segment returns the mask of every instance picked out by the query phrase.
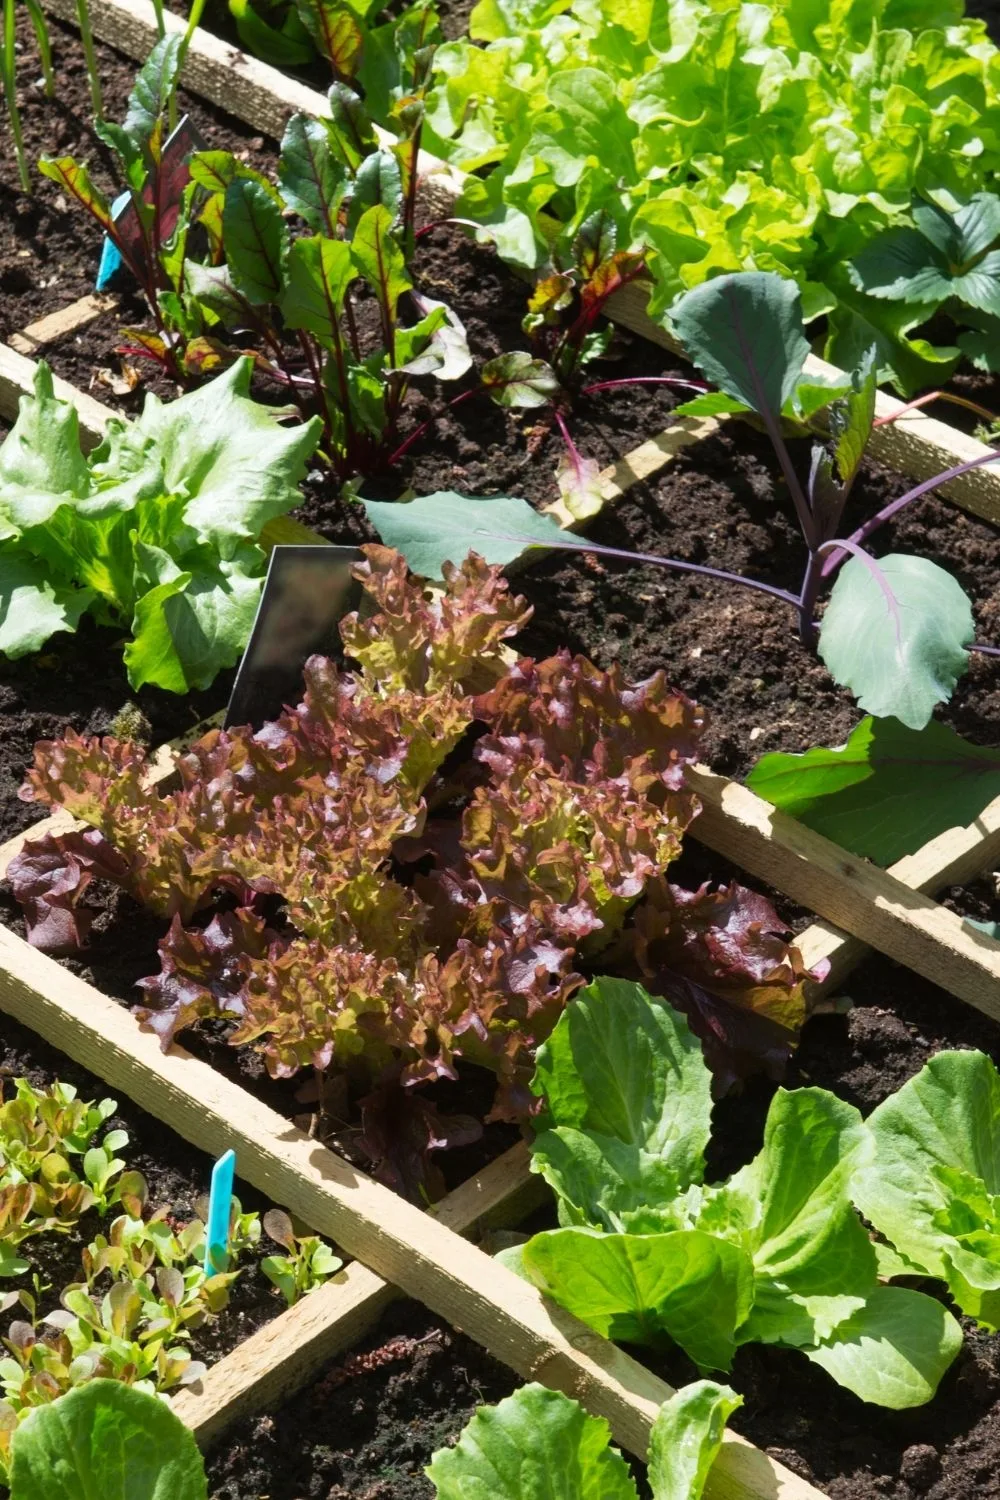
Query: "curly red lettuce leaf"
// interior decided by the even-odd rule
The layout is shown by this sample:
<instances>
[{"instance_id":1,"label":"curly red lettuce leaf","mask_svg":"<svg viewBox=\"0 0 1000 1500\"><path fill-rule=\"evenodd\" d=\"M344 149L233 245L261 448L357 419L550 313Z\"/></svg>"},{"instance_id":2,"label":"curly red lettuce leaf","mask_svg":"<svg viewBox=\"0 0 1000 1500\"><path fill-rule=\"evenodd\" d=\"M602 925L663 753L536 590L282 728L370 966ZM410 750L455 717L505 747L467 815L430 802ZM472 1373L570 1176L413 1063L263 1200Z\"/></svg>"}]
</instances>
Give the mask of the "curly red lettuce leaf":
<instances>
[{"instance_id":1,"label":"curly red lettuce leaf","mask_svg":"<svg viewBox=\"0 0 1000 1500\"><path fill-rule=\"evenodd\" d=\"M144 1003L135 1011L140 1021L159 1036L162 1048L166 1051L177 1033L201 1019L243 1018L245 1008L243 995L256 961L281 951L286 942L248 907L216 915L204 929L185 928L176 916L159 949L161 974L137 981L144 994Z\"/></svg>"},{"instance_id":2,"label":"curly red lettuce leaf","mask_svg":"<svg viewBox=\"0 0 1000 1500\"><path fill-rule=\"evenodd\" d=\"M361 1128L356 1142L371 1164L370 1169L375 1178L409 1199L437 1201L445 1193L446 1185L443 1175L433 1160L432 1153L473 1144L483 1136L482 1124L470 1115L444 1115L432 1101L401 1084L397 1070L389 1070L389 1075L360 1101Z\"/></svg>"},{"instance_id":3,"label":"curly red lettuce leaf","mask_svg":"<svg viewBox=\"0 0 1000 1500\"><path fill-rule=\"evenodd\" d=\"M91 925L99 910L82 901L88 888L96 878L129 889L129 865L98 830L88 829L72 831L57 837L49 835L28 843L9 865L7 875L26 920L28 939L32 946L54 955L68 955L86 946Z\"/></svg>"},{"instance_id":4,"label":"curly red lettuce leaf","mask_svg":"<svg viewBox=\"0 0 1000 1500\"><path fill-rule=\"evenodd\" d=\"M161 946L161 973L144 982L143 1019L166 1047L185 1028L205 1018L228 1020L233 1043L253 1047L276 1078L310 1067L371 1081L361 1146L394 1181L412 1188L452 1129L416 1100L423 1085L456 1079L462 1061L490 1070L497 1080L491 1119L525 1120L538 1105L529 1088L535 1052L596 960L637 975L687 1008L724 1078L786 1057L804 1014L803 967L769 904L743 890L680 892L665 877L699 805L683 774L696 753L704 715L659 674L637 685L569 654L512 663L505 642L528 615L495 570L474 557L448 573L444 592L428 592L386 548L369 548L357 573L379 608L373 619L348 618L341 631L354 671L315 656L306 666L303 701L263 727L212 731L180 757L172 790L148 786L145 755L137 748L75 736L39 746L26 795L66 808L93 825L88 833L58 837L21 856L19 894L38 941L66 948L85 937L90 915L82 897L94 879L113 879L172 924ZM387 1078L412 1099L405 1105L381 1092ZM225 904L207 924L196 916L221 898Z\"/></svg>"},{"instance_id":5,"label":"curly red lettuce leaf","mask_svg":"<svg viewBox=\"0 0 1000 1500\"><path fill-rule=\"evenodd\" d=\"M489 724L492 732L477 745L477 755L499 775L508 774L518 762L530 756L577 781L622 780L632 789L660 798L659 805L686 825L697 808L697 799L685 789L684 767L695 759L704 722L703 710L669 686L662 671L639 683L627 683L617 666L603 672L584 658L562 651L541 662L521 657L496 687L476 700L477 717Z\"/></svg>"},{"instance_id":6,"label":"curly red lettuce leaf","mask_svg":"<svg viewBox=\"0 0 1000 1500\"><path fill-rule=\"evenodd\" d=\"M821 970L807 970L798 949L785 941L786 926L768 899L735 883L713 891L706 883L693 893L660 879L652 884L628 931L624 933L616 961L646 984L651 992L665 995L686 1014L693 1031L702 1041L718 1094L724 1093L738 1080L761 1071L780 1078L797 1044L799 1033L809 1013L807 982L824 978Z\"/></svg>"},{"instance_id":7,"label":"curly red lettuce leaf","mask_svg":"<svg viewBox=\"0 0 1000 1500\"><path fill-rule=\"evenodd\" d=\"M353 572L380 609L374 620L362 621L356 613L344 619L339 630L347 653L361 665L365 680L380 683L384 691L426 694L444 688L471 695L485 692L504 677L509 669L501 644L517 633L530 618L531 610L522 597L512 595L500 571L473 553L459 566L449 563L444 566L444 590L433 589L409 575L404 557L389 548L372 544L362 549L366 558Z\"/></svg>"},{"instance_id":8,"label":"curly red lettuce leaf","mask_svg":"<svg viewBox=\"0 0 1000 1500\"><path fill-rule=\"evenodd\" d=\"M582 658L561 653L541 663L521 658L500 684L477 701L477 712L494 730L478 741L473 754L491 776L474 790L462 819L463 862L438 874L445 887L433 903L440 919L451 916L453 936L485 932L508 913L533 913L560 940L592 953L612 939L650 880L679 855L683 833L698 809L697 798L683 785L683 767L694 758L702 722L700 709L668 687L661 673L636 687L625 684L616 669L604 673Z\"/></svg>"}]
</instances>

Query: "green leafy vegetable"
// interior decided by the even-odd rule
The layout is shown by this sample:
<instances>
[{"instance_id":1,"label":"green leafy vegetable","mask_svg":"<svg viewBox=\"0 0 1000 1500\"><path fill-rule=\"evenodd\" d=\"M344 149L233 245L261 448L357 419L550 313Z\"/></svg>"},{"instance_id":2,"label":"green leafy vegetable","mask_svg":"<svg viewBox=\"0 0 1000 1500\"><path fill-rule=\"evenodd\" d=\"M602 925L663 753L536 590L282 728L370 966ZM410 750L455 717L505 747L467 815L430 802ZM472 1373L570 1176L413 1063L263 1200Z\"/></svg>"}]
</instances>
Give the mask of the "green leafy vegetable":
<instances>
[{"instance_id":1,"label":"green leafy vegetable","mask_svg":"<svg viewBox=\"0 0 1000 1500\"><path fill-rule=\"evenodd\" d=\"M929 560L892 553L869 565L854 555L843 565L832 590L820 631L819 653L835 680L851 689L862 708L879 717L893 717L917 731L928 723L936 705L947 700L968 662L968 647L975 634L970 600L955 579Z\"/></svg>"},{"instance_id":2,"label":"green leafy vegetable","mask_svg":"<svg viewBox=\"0 0 1000 1500\"><path fill-rule=\"evenodd\" d=\"M764 417L777 418L796 391L809 350L802 328L802 305L796 283L762 273L716 278L686 295L671 312L671 326L684 347L691 352L702 372L724 393Z\"/></svg>"},{"instance_id":3,"label":"green leafy vegetable","mask_svg":"<svg viewBox=\"0 0 1000 1500\"><path fill-rule=\"evenodd\" d=\"M249 399L250 362L241 361L208 385L167 405L150 394L141 417L131 423L112 420L103 444L86 458L81 450L75 409L56 399L48 366L38 366L34 395L22 398L20 414L0 453L0 648L13 658L35 651L57 630L74 630L82 613L89 610L100 622L132 627L124 656L133 688L150 682L177 693L208 686L222 667L233 664L245 644L257 604L266 557L255 542L268 521L299 503L297 486L320 435L317 420L286 431L268 410Z\"/></svg>"},{"instance_id":4,"label":"green leafy vegetable","mask_svg":"<svg viewBox=\"0 0 1000 1500\"><path fill-rule=\"evenodd\" d=\"M94 1380L33 1411L19 1429L13 1445L10 1500L205 1500L208 1491L203 1461L190 1429L160 1399L113 1380Z\"/></svg>"},{"instance_id":5,"label":"green leafy vegetable","mask_svg":"<svg viewBox=\"0 0 1000 1500\"><path fill-rule=\"evenodd\" d=\"M427 115L428 145L476 175L459 202L457 213L482 225L504 255L529 267L572 265L579 226L597 212L614 225L618 244L643 250L653 281L653 316L665 313L679 294L724 272L772 270L799 283L810 318L860 294L841 267L899 224L917 197L932 189L954 209L982 203L1000 165L1000 100L994 48L981 21L941 18L915 6L817 3L801 14L776 0L750 12L737 0L692 0L681 9L598 0L481 0L470 19L470 38L439 46ZM886 324L880 362L902 383L929 383L923 348ZM868 329L855 357L873 341Z\"/></svg>"},{"instance_id":6,"label":"green leafy vegetable","mask_svg":"<svg viewBox=\"0 0 1000 1500\"><path fill-rule=\"evenodd\" d=\"M910 730L896 719L863 719L844 746L831 749L817 747L799 755L776 753L761 757L746 780L755 793L852 851L887 866L949 828L972 824L988 801L1000 794L1000 751L971 744L946 725L932 721L919 731Z\"/></svg>"},{"instance_id":7,"label":"green leafy vegetable","mask_svg":"<svg viewBox=\"0 0 1000 1500\"><path fill-rule=\"evenodd\" d=\"M637 1489L620 1454L610 1444L610 1429L604 1419L588 1415L575 1400L540 1385L528 1384L493 1408L479 1408L453 1447L436 1452L427 1471L439 1500L461 1500L490 1495L499 1500L637 1500ZM701 1500L710 1469L722 1444L726 1420L743 1402L730 1388L700 1380L676 1392L658 1411L650 1436L648 1480L653 1500Z\"/></svg>"},{"instance_id":8,"label":"green leafy vegetable","mask_svg":"<svg viewBox=\"0 0 1000 1500\"><path fill-rule=\"evenodd\" d=\"M856 1109L818 1087L777 1092L768 1113L762 1150L726 1184L703 1185L709 1073L681 1015L635 986L598 978L570 1004L539 1054L533 1089L544 1097L545 1111L533 1148L533 1165L556 1190L561 1226L504 1255L515 1269L598 1331L615 1338L654 1343L667 1334L704 1368L728 1368L736 1348L746 1342L776 1343L800 1350L864 1400L898 1409L926 1402L961 1345L961 1329L939 1303L921 1294L879 1285L875 1250L851 1203L852 1182L871 1156L871 1140ZM635 1087L637 1076L651 1066L653 1088Z\"/></svg>"},{"instance_id":9,"label":"green leafy vegetable","mask_svg":"<svg viewBox=\"0 0 1000 1500\"><path fill-rule=\"evenodd\" d=\"M424 578L442 579L445 564L459 562L472 551L489 563L503 566L522 554L527 546L543 546L546 541L565 541L565 534L554 519L537 513L526 501L513 497L477 498L446 490L399 504L362 500L367 514L385 543L403 554L411 570Z\"/></svg>"},{"instance_id":10,"label":"green leafy vegetable","mask_svg":"<svg viewBox=\"0 0 1000 1500\"><path fill-rule=\"evenodd\" d=\"M994 316L1000 315L1000 251L989 249L1000 237L1000 196L980 191L952 215L933 202L917 202L911 212L917 228L900 227L888 231L869 244L852 262L857 283L869 296L888 300L924 304L932 311L951 298L979 312Z\"/></svg>"},{"instance_id":11,"label":"green leafy vegetable","mask_svg":"<svg viewBox=\"0 0 1000 1500\"><path fill-rule=\"evenodd\" d=\"M973 1051L938 1052L917 1074L873 1112L866 1124L875 1149L871 1160L858 1175L854 1187L855 1201L872 1224L911 1265L945 1281L960 1309L994 1331L1000 1326L1000 1076L989 1057Z\"/></svg>"}]
</instances>

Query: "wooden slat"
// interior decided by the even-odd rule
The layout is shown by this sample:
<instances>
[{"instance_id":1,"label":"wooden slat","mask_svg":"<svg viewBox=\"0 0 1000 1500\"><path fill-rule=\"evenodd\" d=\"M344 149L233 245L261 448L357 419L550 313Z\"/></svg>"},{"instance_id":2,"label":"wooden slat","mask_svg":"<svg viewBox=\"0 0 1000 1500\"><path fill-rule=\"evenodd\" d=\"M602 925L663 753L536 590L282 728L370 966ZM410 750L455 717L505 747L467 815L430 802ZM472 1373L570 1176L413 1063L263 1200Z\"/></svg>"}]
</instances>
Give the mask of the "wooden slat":
<instances>
[{"instance_id":1,"label":"wooden slat","mask_svg":"<svg viewBox=\"0 0 1000 1500\"><path fill-rule=\"evenodd\" d=\"M308 1382L330 1359L354 1345L371 1330L399 1291L359 1262L352 1262L341 1275L274 1319L210 1369L197 1389L180 1391L171 1401L175 1412L192 1428L200 1444L205 1447L233 1422L267 1406L275 1405ZM433 1211L439 1222L461 1234L483 1226L516 1223L544 1201L549 1190L541 1177L530 1172L528 1147L521 1142L442 1200Z\"/></svg>"},{"instance_id":2,"label":"wooden slat","mask_svg":"<svg viewBox=\"0 0 1000 1500\"><path fill-rule=\"evenodd\" d=\"M702 842L850 934L891 957L996 1020L1000 1020L1000 943L969 927L956 915L898 878L852 854L757 797L749 789L699 766L689 771L689 779L702 801L702 812L690 830Z\"/></svg>"},{"instance_id":3,"label":"wooden slat","mask_svg":"<svg viewBox=\"0 0 1000 1500\"><path fill-rule=\"evenodd\" d=\"M321 114L327 112L326 96L233 48L199 27L188 51L183 78L190 88L265 133L279 139L290 112L298 110ZM986 451L984 444L918 410L873 432L870 448L872 455L908 478L922 480ZM91 7L93 28L97 35L133 58L145 58L156 39L155 17L150 0L97 0ZM941 493L972 513L1000 523L1000 467L985 466L942 487ZM606 309L611 320L676 353L676 343L647 314L648 291L636 282L613 297ZM422 152L420 167L426 190L442 204L454 199L462 189L464 175L449 165ZM75 0L43 0L47 9L71 23L75 17ZM900 411L902 403L880 391L877 402L877 417L887 417ZM835 368L812 355L806 364L809 372L830 374ZM183 19L167 13L166 24L170 30L184 30Z\"/></svg>"},{"instance_id":4,"label":"wooden slat","mask_svg":"<svg viewBox=\"0 0 1000 1500\"><path fill-rule=\"evenodd\" d=\"M971 825L947 830L910 855L905 856L888 868L888 874L912 889L932 896L952 885L961 885L989 869L1000 856L1000 798L995 798ZM825 959L832 965L826 988L840 984L869 951L864 942L847 934L832 924L820 921L811 925L796 941L810 967Z\"/></svg>"},{"instance_id":5,"label":"wooden slat","mask_svg":"<svg viewBox=\"0 0 1000 1500\"><path fill-rule=\"evenodd\" d=\"M27 356L36 356L45 345L65 337L90 323L117 305L117 297L113 294L91 293L28 325L22 331L11 336L10 345L17 353Z\"/></svg>"},{"instance_id":6,"label":"wooden slat","mask_svg":"<svg viewBox=\"0 0 1000 1500\"><path fill-rule=\"evenodd\" d=\"M303 1219L381 1277L427 1305L521 1374L571 1394L609 1421L617 1441L639 1456L645 1455L652 1418L671 1389L619 1349L559 1309L548 1307L536 1290L435 1219L368 1178L211 1068L178 1048L163 1054L153 1034L142 1032L129 1012L7 931L0 928L0 1007L128 1097L198 1148L215 1155L233 1148L241 1177ZM728 1434L708 1493L721 1500L817 1500L818 1491L734 1434Z\"/></svg>"},{"instance_id":7,"label":"wooden slat","mask_svg":"<svg viewBox=\"0 0 1000 1500\"><path fill-rule=\"evenodd\" d=\"M0 416L12 420L16 419L21 394L32 389L36 366L34 361L5 344L0 343ZM92 446L99 440L108 419L113 413L90 396L57 377L53 380L56 397L75 406L79 415L81 436L85 446Z\"/></svg>"}]
</instances>

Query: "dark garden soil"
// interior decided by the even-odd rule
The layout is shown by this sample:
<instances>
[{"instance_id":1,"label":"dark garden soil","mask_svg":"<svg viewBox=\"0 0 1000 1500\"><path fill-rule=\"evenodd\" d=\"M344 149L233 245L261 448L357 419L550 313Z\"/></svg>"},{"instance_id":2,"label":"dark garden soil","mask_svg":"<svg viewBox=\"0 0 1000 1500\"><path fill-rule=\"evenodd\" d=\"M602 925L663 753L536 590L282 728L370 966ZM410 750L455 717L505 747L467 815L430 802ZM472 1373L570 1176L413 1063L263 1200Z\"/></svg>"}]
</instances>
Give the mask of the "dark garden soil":
<instances>
[{"instance_id":1,"label":"dark garden soil","mask_svg":"<svg viewBox=\"0 0 1000 1500\"><path fill-rule=\"evenodd\" d=\"M126 1129L130 1139L122 1154L128 1169L140 1171L148 1182L148 1212L165 1207L180 1225L196 1215L198 1201L208 1190L212 1160L173 1135L160 1122L124 1098L115 1113L98 1132L98 1140L111 1129ZM260 1258L276 1248L263 1235L258 1253L245 1256L226 1309L193 1332L189 1345L194 1356L211 1364L227 1354L253 1332L285 1309L285 1302L258 1268ZM60 1081L75 1086L81 1099L99 1101L112 1092L104 1082L85 1071L7 1015L0 1018L0 1076L5 1096L13 1096L12 1080L25 1076L36 1089ZM27 1239L21 1251L46 1286L39 1314L53 1310L64 1287L83 1278L80 1254L98 1232L104 1232L120 1209L107 1214L87 1213L69 1234ZM244 1210L264 1212L270 1205L244 1183L235 1188ZM31 1274L4 1280L3 1292L31 1286ZM3 1333L11 1320L24 1315L17 1307L0 1321Z\"/></svg>"},{"instance_id":2,"label":"dark garden soil","mask_svg":"<svg viewBox=\"0 0 1000 1500\"><path fill-rule=\"evenodd\" d=\"M282 1406L234 1426L206 1459L211 1500L399 1500L424 1500L435 1492L422 1471L435 1451L454 1442L478 1406L503 1400L519 1383L514 1375L467 1337L451 1329L418 1304L406 1301L390 1308L372 1333L348 1355L332 1363L313 1384Z\"/></svg>"}]
</instances>

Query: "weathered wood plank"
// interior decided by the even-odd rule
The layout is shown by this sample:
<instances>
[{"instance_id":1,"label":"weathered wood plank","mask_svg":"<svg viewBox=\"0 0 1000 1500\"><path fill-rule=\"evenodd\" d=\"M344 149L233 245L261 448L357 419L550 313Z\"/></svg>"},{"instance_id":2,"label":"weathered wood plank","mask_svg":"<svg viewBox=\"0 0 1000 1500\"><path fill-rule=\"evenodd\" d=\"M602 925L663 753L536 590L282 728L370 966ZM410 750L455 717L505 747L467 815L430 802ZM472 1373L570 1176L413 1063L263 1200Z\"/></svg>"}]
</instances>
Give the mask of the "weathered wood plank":
<instances>
[{"instance_id":1,"label":"weathered wood plank","mask_svg":"<svg viewBox=\"0 0 1000 1500\"><path fill-rule=\"evenodd\" d=\"M338 1277L274 1319L210 1369L198 1389L181 1391L171 1402L175 1411L194 1431L199 1443L204 1447L229 1425L253 1412L276 1404L307 1383L327 1361L355 1345L377 1322L383 1311L400 1292L359 1262L352 1262ZM439 1222L465 1235L484 1225L516 1223L545 1199L548 1189L542 1178L530 1171L528 1148L521 1142L444 1198L432 1211Z\"/></svg>"},{"instance_id":2,"label":"weathered wood plank","mask_svg":"<svg viewBox=\"0 0 1000 1500\"><path fill-rule=\"evenodd\" d=\"M31 323L10 338L10 347L20 354L34 358L48 344L65 337L92 322L97 318L117 305L117 297L113 294L91 293Z\"/></svg>"},{"instance_id":3,"label":"weathered wood plank","mask_svg":"<svg viewBox=\"0 0 1000 1500\"><path fill-rule=\"evenodd\" d=\"M963 884L990 868L1000 856L1000 798L995 798L972 824L947 830L910 855L905 856L888 868L888 874L915 890L931 896L950 886ZM840 984L869 951L862 939L849 935L830 923L820 921L813 924L796 939L810 968L824 958L832 965L826 988Z\"/></svg>"},{"instance_id":4,"label":"weathered wood plank","mask_svg":"<svg viewBox=\"0 0 1000 1500\"><path fill-rule=\"evenodd\" d=\"M746 788L699 766L688 774L704 806L691 831L700 841L858 939L910 968L995 1019L1000 1020L1000 944L963 923L962 919L901 879L853 855L771 806ZM964 869L973 854L966 847L967 838L946 845L945 874L957 865ZM912 855L917 873L928 886L932 882L923 862ZM995 831L996 805L990 804L990 822Z\"/></svg>"},{"instance_id":5,"label":"weathered wood plank","mask_svg":"<svg viewBox=\"0 0 1000 1500\"><path fill-rule=\"evenodd\" d=\"M16 419L21 395L32 389L36 365L34 361L5 344L0 343L0 416L12 421ZM54 390L57 397L75 406L79 415L81 436L86 446L92 446L99 441L111 410L56 376L54 380Z\"/></svg>"}]
</instances>

